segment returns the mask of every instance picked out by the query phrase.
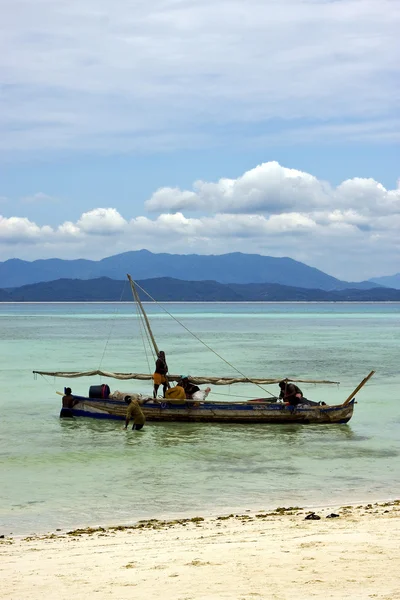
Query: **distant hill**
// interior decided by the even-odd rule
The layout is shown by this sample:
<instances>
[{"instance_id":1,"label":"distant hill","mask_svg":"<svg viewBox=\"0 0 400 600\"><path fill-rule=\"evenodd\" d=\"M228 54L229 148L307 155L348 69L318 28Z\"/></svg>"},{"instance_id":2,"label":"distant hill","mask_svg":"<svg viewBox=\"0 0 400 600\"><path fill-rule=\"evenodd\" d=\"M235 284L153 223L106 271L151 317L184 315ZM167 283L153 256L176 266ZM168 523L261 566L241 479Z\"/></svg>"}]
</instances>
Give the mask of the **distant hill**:
<instances>
[{"instance_id":1,"label":"distant hill","mask_svg":"<svg viewBox=\"0 0 400 600\"><path fill-rule=\"evenodd\" d=\"M0 302L11 301L11 299L10 295L7 291L0 289Z\"/></svg>"},{"instance_id":2,"label":"distant hill","mask_svg":"<svg viewBox=\"0 0 400 600\"><path fill-rule=\"evenodd\" d=\"M172 301L218 301L222 302L253 301L400 301L400 290L380 287L367 290L348 289L330 291L292 287L266 283L254 284L224 284L214 281L187 281L170 278L155 278L137 282L150 296L161 302ZM0 301L31 302L69 302L101 301L105 302L116 301L133 301L130 287L127 281L119 281L106 278L98 278L93 280L65 279L28 285L6 290L0 290ZM139 291L142 300L150 300L147 295Z\"/></svg>"},{"instance_id":3,"label":"distant hill","mask_svg":"<svg viewBox=\"0 0 400 600\"><path fill-rule=\"evenodd\" d=\"M390 276L384 276L370 279L369 281L376 284L396 289L400 289L400 273Z\"/></svg>"},{"instance_id":4,"label":"distant hill","mask_svg":"<svg viewBox=\"0 0 400 600\"><path fill-rule=\"evenodd\" d=\"M328 290L340 290L349 288L360 289L367 289L380 286L375 282L367 282L350 283L339 280L317 269L289 258L277 258L253 254L233 253L221 255L200 255L154 254L146 250L128 252L95 261L81 259L77 260L48 259L31 262L13 259L0 263L0 286L5 289L63 278L88 280L103 277L107 277L116 280L123 279L129 272L135 280L143 279L169 277L185 280L210 281L241 284L252 283L273 283L295 287Z\"/></svg>"}]
</instances>

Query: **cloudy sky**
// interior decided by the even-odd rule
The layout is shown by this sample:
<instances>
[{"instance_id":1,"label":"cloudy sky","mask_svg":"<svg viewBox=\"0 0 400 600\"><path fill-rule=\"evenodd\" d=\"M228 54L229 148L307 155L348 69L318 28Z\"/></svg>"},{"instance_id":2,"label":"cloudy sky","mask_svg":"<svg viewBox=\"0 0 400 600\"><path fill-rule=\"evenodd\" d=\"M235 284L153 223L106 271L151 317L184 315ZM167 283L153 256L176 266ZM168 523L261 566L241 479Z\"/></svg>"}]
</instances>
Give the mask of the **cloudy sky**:
<instances>
[{"instance_id":1,"label":"cloudy sky","mask_svg":"<svg viewBox=\"0 0 400 600\"><path fill-rule=\"evenodd\" d=\"M0 258L99 258L127 250L145 248L155 252L200 253L250 252L274 256L289 256L343 279L359 280L400 271L400 35L400 0L115 0L0 0Z\"/></svg>"}]
</instances>

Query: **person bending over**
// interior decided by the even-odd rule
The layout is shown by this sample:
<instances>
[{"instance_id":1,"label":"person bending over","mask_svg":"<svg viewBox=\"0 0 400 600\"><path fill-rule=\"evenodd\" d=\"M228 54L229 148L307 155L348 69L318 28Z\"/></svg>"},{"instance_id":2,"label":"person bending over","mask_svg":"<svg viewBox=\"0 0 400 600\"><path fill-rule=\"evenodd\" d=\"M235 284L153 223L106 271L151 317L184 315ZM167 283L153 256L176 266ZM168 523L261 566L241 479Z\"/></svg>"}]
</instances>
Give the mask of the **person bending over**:
<instances>
[{"instance_id":1,"label":"person bending over","mask_svg":"<svg viewBox=\"0 0 400 600\"><path fill-rule=\"evenodd\" d=\"M166 399L182 401L186 401L186 394L184 389L180 383L180 381L179 381L176 386L170 388L166 391L165 396Z\"/></svg>"},{"instance_id":2,"label":"person bending over","mask_svg":"<svg viewBox=\"0 0 400 600\"><path fill-rule=\"evenodd\" d=\"M279 398L290 405L295 406L302 403L303 398L303 394L299 387L292 383L288 382L284 380L279 383L280 391Z\"/></svg>"},{"instance_id":3,"label":"person bending over","mask_svg":"<svg viewBox=\"0 0 400 600\"><path fill-rule=\"evenodd\" d=\"M124 429L127 429L131 420L133 420L132 430L141 430L146 422L146 418L140 406L149 400L148 399L142 400L137 399L130 396L126 396L124 400L128 405L126 416Z\"/></svg>"}]
</instances>

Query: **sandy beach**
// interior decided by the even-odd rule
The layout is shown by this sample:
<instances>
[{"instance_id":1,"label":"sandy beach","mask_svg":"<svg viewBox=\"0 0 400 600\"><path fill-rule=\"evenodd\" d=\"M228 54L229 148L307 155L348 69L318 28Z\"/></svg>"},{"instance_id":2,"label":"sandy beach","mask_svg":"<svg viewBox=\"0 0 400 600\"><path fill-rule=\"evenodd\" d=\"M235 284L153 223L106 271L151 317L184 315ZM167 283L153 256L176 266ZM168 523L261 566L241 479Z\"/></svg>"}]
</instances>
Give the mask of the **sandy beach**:
<instances>
[{"instance_id":1,"label":"sandy beach","mask_svg":"<svg viewBox=\"0 0 400 600\"><path fill-rule=\"evenodd\" d=\"M400 599L400 500L372 505L331 507L310 510L288 507L274 510L206 518L196 517L174 521L149 520L129 526L81 529L25 538L0 538L0 598L16 600L112 598L123 600L128 598L190 600L234 599L247 600L259 598L274 599L310 598L359 599L376 598L389 600Z\"/></svg>"}]
</instances>

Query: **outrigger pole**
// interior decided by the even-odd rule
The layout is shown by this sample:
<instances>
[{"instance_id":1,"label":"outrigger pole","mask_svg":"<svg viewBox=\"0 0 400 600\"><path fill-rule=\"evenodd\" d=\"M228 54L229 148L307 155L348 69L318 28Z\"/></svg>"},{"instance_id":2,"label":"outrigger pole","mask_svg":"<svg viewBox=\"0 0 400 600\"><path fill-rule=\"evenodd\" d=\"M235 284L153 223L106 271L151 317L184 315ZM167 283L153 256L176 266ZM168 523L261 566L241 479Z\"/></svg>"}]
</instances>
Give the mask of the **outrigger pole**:
<instances>
[{"instance_id":1,"label":"outrigger pole","mask_svg":"<svg viewBox=\"0 0 400 600\"><path fill-rule=\"evenodd\" d=\"M134 283L130 275L128 273L127 277L130 283L133 296L139 307L144 318L153 346L158 357L159 351L157 344L153 335L149 321L140 299Z\"/></svg>"},{"instance_id":2,"label":"outrigger pole","mask_svg":"<svg viewBox=\"0 0 400 600\"><path fill-rule=\"evenodd\" d=\"M354 397L357 392L363 387L370 378L374 375L375 371L371 371L368 376L363 379L362 381L349 396L342 405L344 406L350 403L350 402Z\"/></svg>"}]
</instances>

